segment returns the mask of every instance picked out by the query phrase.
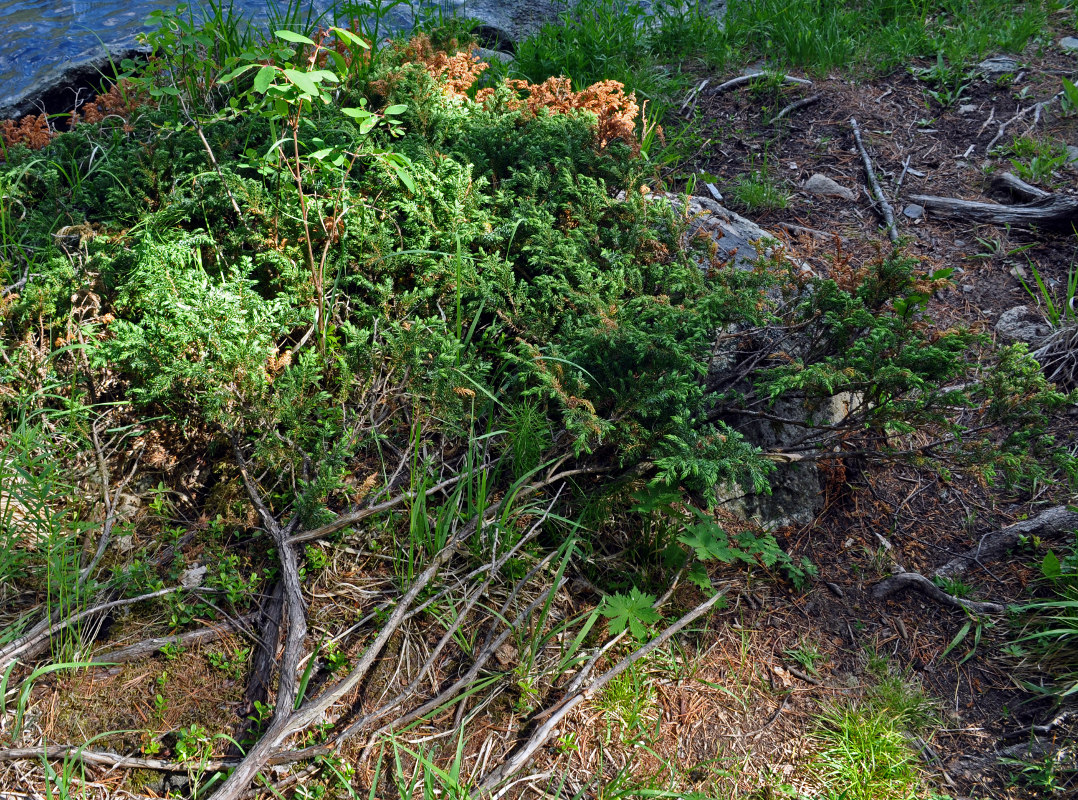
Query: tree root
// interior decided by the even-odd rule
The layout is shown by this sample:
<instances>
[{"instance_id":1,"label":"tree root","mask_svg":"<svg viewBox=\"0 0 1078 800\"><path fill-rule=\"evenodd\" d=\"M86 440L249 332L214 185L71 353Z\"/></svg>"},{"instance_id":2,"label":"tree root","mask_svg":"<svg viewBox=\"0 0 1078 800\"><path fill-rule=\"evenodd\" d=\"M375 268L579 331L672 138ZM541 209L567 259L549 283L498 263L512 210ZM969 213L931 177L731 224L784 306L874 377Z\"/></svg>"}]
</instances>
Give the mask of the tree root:
<instances>
[{"instance_id":1,"label":"tree root","mask_svg":"<svg viewBox=\"0 0 1078 800\"><path fill-rule=\"evenodd\" d=\"M902 589L907 588L915 589L935 601L954 608L962 608L977 613L1001 613L1005 610L1003 605L989 602L977 602L955 597L945 592L924 576L919 573L911 572L904 572L893 576L874 586L871 595L877 599L882 599Z\"/></svg>"},{"instance_id":2,"label":"tree root","mask_svg":"<svg viewBox=\"0 0 1078 800\"><path fill-rule=\"evenodd\" d=\"M983 567L982 561L998 558L1015 546L1024 538L1035 536L1044 538L1054 536L1067 531L1078 529L1078 512L1071 511L1065 506L1058 506L1049 509L1031 519L1025 520L982 537L977 547L952 559L934 572L936 578L953 579L962 575L975 564ZM1000 604L971 601L955 597L943 591L930 579L919 573L904 572L886 579L875 585L871 592L873 598L882 599L904 588L916 589L937 602L955 608L962 608L978 613L1001 613L1004 609Z\"/></svg>"}]
</instances>

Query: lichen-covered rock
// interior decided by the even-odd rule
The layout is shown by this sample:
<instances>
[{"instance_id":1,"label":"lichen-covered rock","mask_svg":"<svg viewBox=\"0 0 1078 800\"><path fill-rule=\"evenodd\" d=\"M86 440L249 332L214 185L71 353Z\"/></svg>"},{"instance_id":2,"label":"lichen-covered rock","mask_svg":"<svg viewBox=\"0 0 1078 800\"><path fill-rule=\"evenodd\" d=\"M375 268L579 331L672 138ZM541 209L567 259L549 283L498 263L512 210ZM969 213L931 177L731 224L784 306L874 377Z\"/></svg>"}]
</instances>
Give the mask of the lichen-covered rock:
<instances>
[{"instance_id":1,"label":"lichen-covered rock","mask_svg":"<svg viewBox=\"0 0 1078 800\"><path fill-rule=\"evenodd\" d=\"M1039 345L1052 331L1052 327L1041 314L1026 306L1022 305L1009 309L1002 314L994 327L999 336L1011 342L1022 342L1032 346Z\"/></svg>"}]
</instances>

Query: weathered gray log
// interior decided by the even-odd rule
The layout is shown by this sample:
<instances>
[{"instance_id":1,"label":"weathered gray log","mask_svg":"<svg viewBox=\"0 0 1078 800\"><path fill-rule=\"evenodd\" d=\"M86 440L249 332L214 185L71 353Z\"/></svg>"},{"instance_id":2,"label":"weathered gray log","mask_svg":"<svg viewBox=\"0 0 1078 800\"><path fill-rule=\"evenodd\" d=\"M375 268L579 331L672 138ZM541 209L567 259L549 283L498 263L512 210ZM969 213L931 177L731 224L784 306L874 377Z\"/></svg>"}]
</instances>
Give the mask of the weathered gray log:
<instances>
[{"instance_id":1,"label":"weathered gray log","mask_svg":"<svg viewBox=\"0 0 1078 800\"><path fill-rule=\"evenodd\" d=\"M1057 536L1062 533L1078 529L1078 512L1071 511L1065 506L1055 506L1032 518L1020 522L989 534L982 538L978 546L954 558L936 570L934 576L941 578L952 579L962 575L969 569L980 562L987 562L997 559L1018 544L1023 537L1027 538L1035 536L1042 539Z\"/></svg>"},{"instance_id":2,"label":"weathered gray log","mask_svg":"<svg viewBox=\"0 0 1078 800\"><path fill-rule=\"evenodd\" d=\"M909 200L924 207L940 217L970 222L1000 225L1010 224L1021 225L1036 225L1044 227L1069 229L1072 225L1078 223L1078 196L1059 194L1049 194L1041 199L1024 204L1008 205L925 195L912 195Z\"/></svg>"},{"instance_id":3,"label":"weathered gray log","mask_svg":"<svg viewBox=\"0 0 1078 800\"><path fill-rule=\"evenodd\" d=\"M1057 536L1067 531L1078 530L1078 512L1072 511L1066 506L1055 506L1034 517L983 536L977 547L952 559L934 572L935 578L952 579L960 576L973 566L997 559L1019 543L1023 538L1035 536L1042 538ZM928 578L918 573L903 572L888 578L875 585L870 592L874 598L882 599L898 591L908 588L917 590L934 600L948 606L965 608L976 613L1000 613L1004 608L997 604L970 601L955 597L943 591Z\"/></svg>"}]
</instances>

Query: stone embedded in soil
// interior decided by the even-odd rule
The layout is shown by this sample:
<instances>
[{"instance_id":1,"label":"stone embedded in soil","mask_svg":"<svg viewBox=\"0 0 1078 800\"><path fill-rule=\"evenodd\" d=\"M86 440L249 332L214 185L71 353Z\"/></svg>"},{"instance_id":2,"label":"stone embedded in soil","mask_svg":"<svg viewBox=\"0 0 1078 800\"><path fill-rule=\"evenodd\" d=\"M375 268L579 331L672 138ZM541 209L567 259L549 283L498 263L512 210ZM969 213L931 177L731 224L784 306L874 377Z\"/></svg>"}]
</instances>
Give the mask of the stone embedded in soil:
<instances>
[{"instance_id":1,"label":"stone embedded in soil","mask_svg":"<svg viewBox=\"0 0 1078 800\"><path fill-rule=\"evenodd\" d=\"M1078 38L1072 37L1066 37L1061 39L1059 43L1062 49L1073 52L1078 52Z\"/></svg>"},{"instance_id":2,"label":"stone embedded in soil","mask_svg":"<svg viewBox=\"0 0 1078 800\"><path fill-rule=\"evenodd\" d=\"M958 110L958 115L963 115L976 112L978 108L976 104L961 104Z\"/></svg>"},{"instance_id":3,"label":"stone embedded in soil","mask_svg":"<svg viewBox=\"0 0 1078 800\"><path fill-rule=\"evenodd\" d=\"M814 173L803 185L804 190L815 195L840 197L850 201L856 200L857 194L853 191L843 186L832 179L819 173Z\"/></svg>"},{"instance_id":4,"label":"stone embedded in soil","mask_svg":"<svg viewBox=\"0 0 1078 800\"><path fill-rule=\"evenodd\" d=\"M1068 164L1078 164L1078 146L1068 145L1066 148L1066 158Z\"/></svg>"},{"instance_id":5,"label":"stone embedded in soil","mask_svg":"<svg viewBox=\"0 0 1078 800\"><path fill-rule=\"evenodd\" d=\"M1017 60L1013 58L1005 56L997 56L984 60L978 64L978 69L982 72L989 75L994 75L1017 72L1019 65Z\"/></svg>"},{"instance_id":6,"label":"stone embedded in soil","mask_svg":"<svg viewBox=\"0 0 1078 800\"><path fill-rule=\"evenodd\" d=\"M509 63L515 60L514 56L510 53L491 49L484 47L476 47L473 52L480 59L488 62L499 61L503 63Z\"/></svg>"},{"instance_id":7,"label":"stone embedded in soil","mask_svg":"<svg viewBox=\"0 0 1078 800\"><path fill-rule=\"evenodd\" d=\"M903 214L908 218L914 220L922 218L925 210L922 206L915 204L908 204L903 210Z\"/></svg>"},{"instance_id":8,"label":"stone embedded in soil","mask_svg":"<svg viewBox=\"0 0 1078 800\"><path fill-rule=\"evenodd\" d=\"M181 585L187 588L195 588L202 585L209 568L205 566L193 567L187 570L182 574L180 579Z\"/></svg>"},{"instance_id":9,"label":"stone embedded in soil","mask_svg":"<svg viewBox=\"0 0 1078 800\"><path fill-rule=\"evenodd\" d=\"M1000 317L995 326L998 335L1010 341L1023 342L1029 345L1037 345L1052 332L1052 328L1042 316L1025 305L1008 309Z\"/></svg>"}]
</instances>

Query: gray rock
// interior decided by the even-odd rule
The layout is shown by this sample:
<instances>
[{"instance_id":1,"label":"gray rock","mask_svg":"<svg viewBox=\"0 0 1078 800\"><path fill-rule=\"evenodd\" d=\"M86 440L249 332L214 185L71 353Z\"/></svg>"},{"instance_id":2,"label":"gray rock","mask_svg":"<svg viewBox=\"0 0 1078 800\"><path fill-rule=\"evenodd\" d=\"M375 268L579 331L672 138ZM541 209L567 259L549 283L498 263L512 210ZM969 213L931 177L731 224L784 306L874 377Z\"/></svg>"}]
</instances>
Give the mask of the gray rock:
<instances>
[{"instance_id":1,"label":"gray rock","mask_svg":"<svg viewBox=\"0 0 1078 800\"><path fill-rule=\"evenodd\" d=\"M812 194L822 196L835 196L840 197L849 201L853 201L857 199L856 193L850 189L841 185L832 179L819 173L815 173L804 182L803 189Z\"/></svg>"},{"instance_id":2,"label":"gray rock","mask_svg":"<svg viewBox=\"0 0 1078 800\"><path fill-rule=\"evenodd\" d=\"M448 7L459 16L478 20L481 24L480 34L482 39L489 39L492 32L500 39L503 35L509 42L517 42L539 31L545 24L557 21L566 10L567 5L564 0L471 0L449 0ZM726 0L706 0L702 4L707 12L721 19L726 15ZM644 0L643 6L648 12L655 3ZM495 49L504 50L500 45Z\"/></svg>"},{"instance_id":3,"label":"gray rock","mask_svg":"<svg viewBox=\"0 0 1078 800\"><path fill-rule=\"evenodd\" d=\"M113 75L112 64L119 65L124 58L145 59L149 51L130 42L124 42L104 52L101 48L86 53L77 61L63 63L40 72L30 84L12 94L4 92L9 87L0 87L0 119L16 119L28 114L37 114L43 110L50 114L70 111L78 95L84 101L101 83L102 75Z\"/></svg>"},{"instance_id":4,"label":"gray rock","mask_svg":"<svg viewBox=\"0 0 1078 800\"><path fill-rule=\"evenodd\" d=\"M1071 52L1078 52L1078 38L1072 37L1066 37L1061 39L1059 43L1060 47Z\"/></svg>"},{"instance_id":5,"label":"gray rock","mask_svg":"<svg viewBox=\"0 0 1078 800\"><path fill-rule=\"evenodd\" d=\"M766 527L772 529L792 524L807 524L817 516L823 505L822 476L815 461L801 461L794 459L776 464L776 470L769 476L771 494L753 494L738 486L715 486L716 500L729 510L743 517L757 520ZM671 193L652 193L651 199L664 199L689 216L688 237L704 232L716 243L718 259L727 259L734 268L751 269L759 258L769 256L777 242L766 230L706 197L685 197ZM784 398L768 410L776 416L791 419L811 419L814 424L836 424L859 409L863 398L843 393L811 407L798 398ZM803 426L778 423L754 417L738 418L735 411L732 426L743 433L750 442L766 451L782 451L794 449L806 431ZM718 344L709 364L709 376L718 378L733 365L735 352L725 352L723 346ZM802 265L803 270L811 274L809 267Z\"/></svg>"},{"instance_id":6,"label":"gray rock","mask_svg":"<svg viewBox=\"0 0 1078 800\"><path fill-rule=\"evenodd\" d=\"M1078 146L1068 145L1066 148L1066 156L1068 164L1078 164Z\"/></svg>"},{"instance_id":7,"label":"gray rock","mask_svg":"<svg viewBox=\"0 0 1078 800\"><path fill-rule=\"evenodd\" d=\"M499 61L503 63L509 63L515 60L513 54L498 50L494 50L484 47L476 47L473 53L480 59L488 62Z\"/></svg>"},{"instance_id":8,"label":"gray rock","mask_svg":"<svg viewBox=\"0 0 1078 800\"><path fill-rule=\"evenodd\" d=\"M205 566L198 566L187 569L182 575L180 579L181 585L187 588L195 588L202 585L209 568Z\"/></svg>"},{"instance_id":9,"label":"gray rock","mask_svg":"<svg viewBox=\"0 0 1078 800\"><path fill-rule=\"evenodd\" d=\"M989 76L1017 72L1019 68L1019 64L1016 59L1006 56L996 56L980 62L977 66L978 70Z\"/></svg>"},{"instance_id":10,"label":"gray rock","mask_svg":"<svg viewBox=\"0 0 1078 800\"><path fill-rule=\"evenodd\" d=\"M737 487L716 487L716 499L729 510L746 518L754 519L769 529L811 523L823 508L823 477L815 460L793 460L777 462L775 471L770 475L771 494L746 493ZM839 424L851 414L856 413L864 402L863 397L846 392L823 401L818 407L810 407L796 398L782 398L768 411L776 416L791 419L811 420L815 424L828 425ZM732 425L752 443L765 451L780 451L792 449L805 435L804 427L745 417Z\"/></svg>"},{"instance_id":11,"label":"gray rock","mask_svg":"<svg viewBox=\"0 0 1078 800\"><path fill-rule=\"evenodd\" d=\"M717 244L717 258L731 262L738 269L751 270L759 259L770 255L773 247L777 242L776 238L755 223L731 211L712 199L694 196L689 198L687 208L681 208L684 200L682 195L660 192L649 195L649 199L666 199L676 208L684 210L690 217L688 236L695 236L701 231L709 235Z\"/></svg>"},{"instance_id":12,"label":"gray rock","mask_svg":"<svg viewBox=\"0 0 1078 800\"><path fill-rule=\"evenodd\" d=\"M1023 342L1031 346L1036 346L1052 332L1052 328L1041 314L1031 309L1026 304L1006 310L1000 317L995 326L995 330L1000 337L1013 342Z\"/></svg>"},{"instance_id":13,"label":"gray rock","mask_svg":"<svg viewBox=\"0 0 1078 800\"><path fill-rule=\"evenodd\" d=\"M907 218L914 220L921 219L924 215L925 208L916 204L907 204L902 212Z\"/></svg>"},{"instance_id":14,"label":"gray rock","mask_svg":"<svg viewBox=\"0 0 1078 800\"><path fill-rule=\"evenodd\" d=\"M976 112L978 108L976 104L961 104L958 109L958 114L964 115Z\"/></svg>"}]
</instances>

